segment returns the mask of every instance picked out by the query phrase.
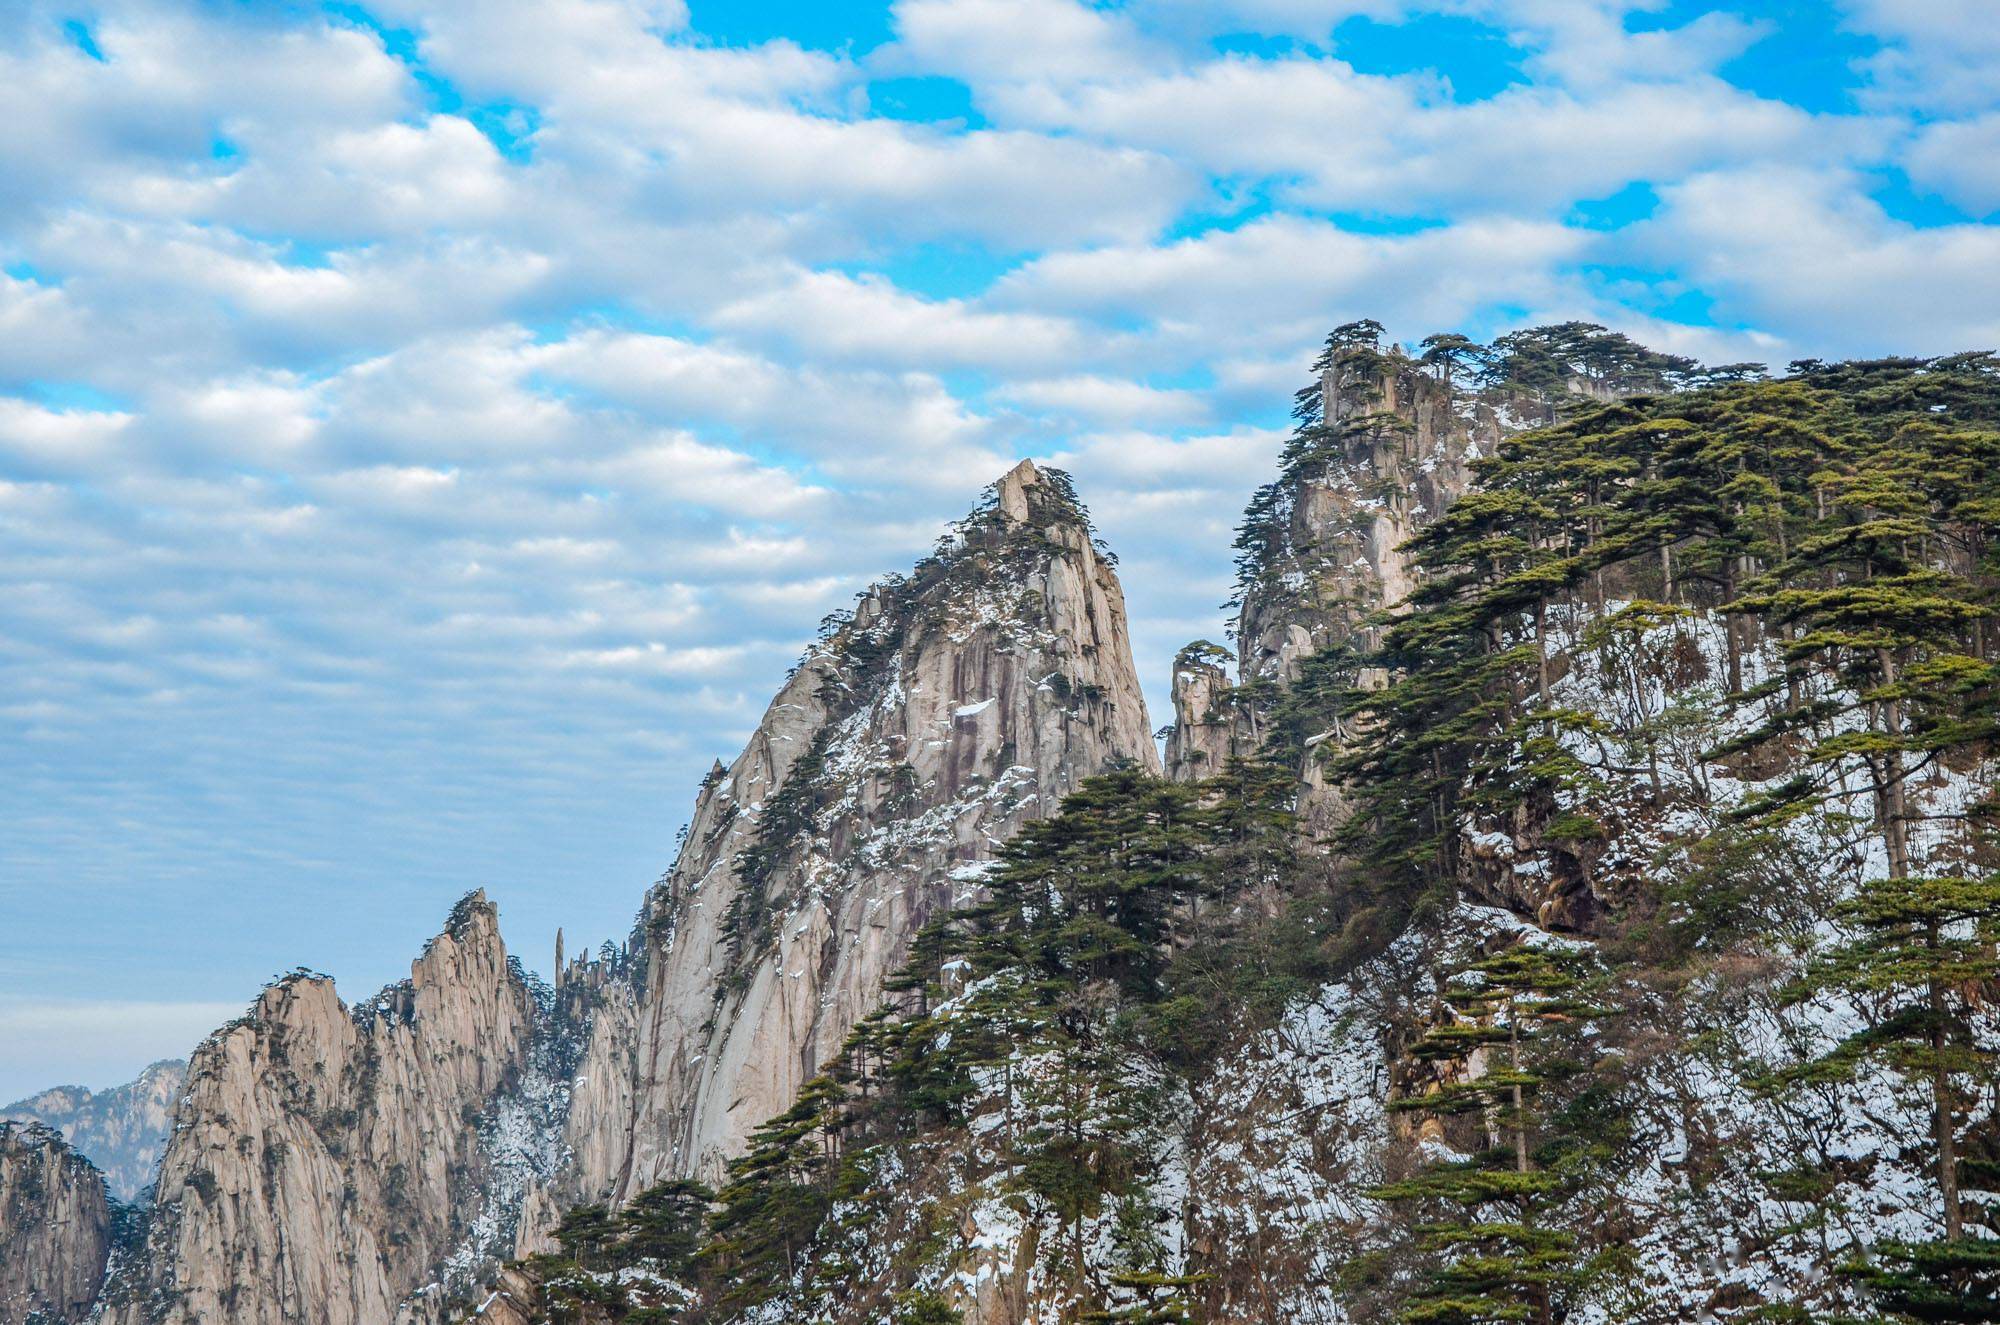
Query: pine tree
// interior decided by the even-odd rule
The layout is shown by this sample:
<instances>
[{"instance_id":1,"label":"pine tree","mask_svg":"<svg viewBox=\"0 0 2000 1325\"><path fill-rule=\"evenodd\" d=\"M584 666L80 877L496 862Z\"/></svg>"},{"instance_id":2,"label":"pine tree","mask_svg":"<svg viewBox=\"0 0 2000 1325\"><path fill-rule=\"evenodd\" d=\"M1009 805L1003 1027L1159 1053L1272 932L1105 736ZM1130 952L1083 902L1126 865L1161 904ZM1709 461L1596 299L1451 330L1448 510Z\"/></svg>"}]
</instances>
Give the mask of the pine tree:
<instances>
[{"instance_id":1,"label":"pine tree","mask_svg":"<svg viewBox=\"0 0 2000 1325\"><path fill-rule=\"evenodd\" d=\"M620 1250L629 1257L650 1261L670 1275L679 1275L688 1269L704 1241L709 1211L715 1200L715 1193L705 1185L692 1180L680 1179L660 1183L641 1192L620 1212Z\"/></svg>"},{"instance_id":2,"label":"pine tree","mask_svg":"<svg viewBox=\"0 0 2000 1325\"><path fill-rule=\"evenodd\" d=\"M801 1267L801 1259L831 1207L845 1091L824 1074L805 1083L794 1106L760 1126L749 1138L747 1152L728 1166L729 1180L720 1191L701 1259L727 1282L718 1300L727 1308L744 1308L766 1300Z\"/></svg>"},{"instance_id":3,"label":"pine tree","mask_svg":"<svg viewBox=\"0 0 2000 1325\"><path fill-rule=\"evenodd\" d=\"M566 1212L554 1232L554 1237L564 1254L586 1270L595 1268L605 1260L607 1251L616 1240L620 1231L618 1223L603 1203L576 1206Z\"/></svg>"},{"instance_id":4,"label":"pine tree","mask_svg":"<svg viewBox=\"0 0 2000 1325\"><path fill-rule=\"evenodd\" d=\"M1831 989L1864 998L1880 1010L1880 1020L1851 1035L1823 1057L1781 1074L1780 1083L1851 1079L1866 1062L1884 1062L1929 1086L1933 1119L1934 1169L1943 1216L1945 1242L1922 1255L1903 1249L1912 1269L1947 1268L1965 1236L1957 1157L1958 1116L1968 1099L1962 1085L1968 1078L1992 1076L1994 1056L1980 1049L1972 1027L1977 991L2000 978L2000 875L1981 878L1889 878L1868 883L1858 896L1836 907L1836 917L1852 927L1856 937L1821 957L1786 993L1793 1003Z\"/></svg>"},{"instance_id":5,"label":"pine tree","mask_svg":"<svg viewBox=\"0 0 2000 1325\"><path fill-rule=\"evenodd\" d=\"M1411 1052L1441 1074L1433 1091L1392 1101L1394 1111L1445 1120L1477 1112L1490 1135L1488 1148L1467 1158L1439 1159L1408 1179L1376 1189L1377 1198L1416 1206L1426 1220L1418 1228L1418 1245L1431 1262L1397 1319L1410 1325L1456 1325L1560 1319L1586 1277L1586 1258L1575 1235L1552 1225L1551 1216L1599 1150L1600 1138L1548 1126L1557 1116L1543 1096L1583 1072L1580 1029L1604 1013L1588 997L1587 960L1566 952L1521 945L1473 964L1448 986L1444 998L1451 1015L1428 1028Z\"/></svg>"},{"instance_id":6,"label":"pine tree","mask_svg":"<svg viewBox=\"0 0 2000 1325\"><path fill-rule=\"evenodd\" d=\"M1845 1273L1859 1282L1896 1321L1965 1325L2000 1321L2000 1238L1960 1239L1913 1244L1897 1242L1872 1247L1867 1256L1842 1267Z\"/></svg>"}]
</instances>

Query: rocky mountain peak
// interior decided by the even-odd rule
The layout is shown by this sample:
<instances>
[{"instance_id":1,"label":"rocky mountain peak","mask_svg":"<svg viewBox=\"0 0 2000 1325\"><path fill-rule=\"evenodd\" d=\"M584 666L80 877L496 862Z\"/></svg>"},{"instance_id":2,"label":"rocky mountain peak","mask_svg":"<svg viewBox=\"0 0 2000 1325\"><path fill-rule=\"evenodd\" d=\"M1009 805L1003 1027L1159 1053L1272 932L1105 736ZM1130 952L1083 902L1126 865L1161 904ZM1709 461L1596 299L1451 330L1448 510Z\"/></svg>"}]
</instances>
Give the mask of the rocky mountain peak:
<instances>
[{"instance_id":1,"label":"rocky mountain peak","mask_svg":"<svg viewBox=\"0 0 2000 1325\"><path fill-rule=\"evenodd\" d=\"M577 1165L561 1197L620 1200L664 1176L715 1176L754 1126L783 1106L873 1004L924 918L975 893L994 849L1028 819L1052 813L1061 796L1114 759L1159 766L1132 657L1121 588L1065 473L1023 462L993 484L980 504L906 575L887 576L861 595L854 610L831 617L735 761L705 779L682 856L641 915L631 979L606 989L568 1130Z\"/></svg>"},{"instance_id":2,"label":"rocky mountain peak","mask_svg":"<svg viewBox=\"0 0 2000 1325\"><path fill-rule=\"evenodd\" d=\"M511 1218L493 1222L487 1199L501 1161L482 1122L516 1092L526 1074L541 1011L500 940L497 910L481 891L463 898L402 981L349 1008L328 976L299 969L265 987L245 1017L215 1032L197 1048L160 1172L143 1264L117 1305L121 1321L378 1322L429 1309L409 1295L439 1278L453 1257L467 1270L511 1244Z\"/></svg>"}]
</instances>

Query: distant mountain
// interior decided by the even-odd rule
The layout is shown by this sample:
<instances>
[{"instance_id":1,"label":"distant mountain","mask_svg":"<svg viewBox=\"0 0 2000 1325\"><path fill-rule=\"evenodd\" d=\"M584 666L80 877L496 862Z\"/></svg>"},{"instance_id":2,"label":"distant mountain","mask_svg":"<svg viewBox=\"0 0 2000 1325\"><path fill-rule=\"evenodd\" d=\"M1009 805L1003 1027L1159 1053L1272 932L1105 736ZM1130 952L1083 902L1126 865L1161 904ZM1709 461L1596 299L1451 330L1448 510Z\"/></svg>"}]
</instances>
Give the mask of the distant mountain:
<instances>
[{"instance_id":1,"label":"distant mountain","mask_svg":"<svg viewBox=\"0 0 2000 1325\"><path fill-rule=\"evenodd\" d=\"M102 1172L111 1197L129 1203L151 1184L158 1169L177 1099L187 1071L185 1060L161 1060L147 1067L133 1082L96 1092L80 1086L55 1086L0 1108L0 1121L37 1121L60 1132L73 1150L85 1157Z\"/></svg>"}]
</instances>

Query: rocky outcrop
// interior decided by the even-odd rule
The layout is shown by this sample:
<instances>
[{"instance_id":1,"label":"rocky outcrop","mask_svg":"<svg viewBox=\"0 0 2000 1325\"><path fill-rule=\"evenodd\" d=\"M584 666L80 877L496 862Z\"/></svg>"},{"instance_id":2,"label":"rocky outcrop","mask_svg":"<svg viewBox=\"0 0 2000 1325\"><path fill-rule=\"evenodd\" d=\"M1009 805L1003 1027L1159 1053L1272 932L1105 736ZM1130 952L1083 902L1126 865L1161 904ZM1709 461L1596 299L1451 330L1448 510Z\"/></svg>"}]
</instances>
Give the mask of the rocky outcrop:
<instances>
[{"instance_id":1,"label":"rocky outcrop","mask_svg":"<svg viewBox=\"0 0 2000 1325\"><path fill-rule=\"evenodd\" d=\"M1331 354L1317 386L1316 422L1293 437L1278 479L1260 490L1246 513L1239 540L1238 676L1233 686L1224 667L1226 653L1202 640L1176 657L1173 682L1175 721L1167 740L1167 771L1179 781L1218 773L1227 759L1261 753L1298 765L1301 824L1308 837L1323 838L1345 817L1337 789L1328 784L1320 746L1343 735L1321 702L1280 712L1281 697L1300 686L1322 697L1374 680L1354 659L1379 643L1382 624L1416 585L1419 573L1402 546L1470 487L1472 463L1518 424L1502 399L1470 395L1404 354L1362 346Z\"/></svg>"},{"instance_id":2,"label":"rocky outcrop","mask_svg":"<svg viewBox=\"0 0 2000 1325\"><path fill-rule=\"evenodd\" d=\"M36 1123L0 1123L0 1325L51 1324L85 1320L104 1280L111 1239L110 1210L103 1177L54 1130Z\"/></svg>"},{"instance_id":3,"label":"rocky outcrop","mask_svg":"<svg viewBox=\"0 0 2000 1325\"><path fill-rule=\"evenodd\" d=\"M398 1317L433 1317L443 1308L439 1269L455 1256L475 1260L495 1164L481 1121L522 1085L538 1020L537 999L502 945L494 905L478 892L463 900L402 981L350 1010L327 977L300 971L266 988L246 1017L214 1033L197 1049L161 1171L145 1256L115 1316L119 1321L238 1322L242 1325L381 1325ZM484 1230L489 1243L504 1244L512 1228Z\"/></svg>"},{"instance_id":4,"label":"rocky outcrop","mask_svg":"<svg viewBox=\"0 0 2000 1325\"><path fill-rule=\"evenodd\" d=\"M1242 679L1294 683L1306 656L1350 641L1363 649L1377 643L1379 616L1407 597L1417 578L1401 546L1470 487L1470 462L1492 450L1513 420L1490 400L1468 395L1399 352L1334 354L1320 381L1321 427L1303 435L1280 479L1260 495L1245 524L1256 527L1260 553L1247 571L1237 629Z\"/></svg>"},{"instance_id":5,"label":"rocky outcrop","mask_svg":"<svg viewBox=\"0 0 2000 1325\"><path fill-rule=\"evenodd\" d=\"M1219 649L1199 641L1176 658L1173 688L1176 721L1167 741L1169 774L1184 781L1210 775L1229 757L1261 753L1298 764L1301 820L1308 836L1324 839L1345 817L1338 789L1328 783L1325 755L1348 737L1337 714L1339 692L1382 681L1359 660L1380 645L1383 630L1423 578L1406 545L1472 487L1474 463L1515 433L1555 422L1564 402L1607 399L1657 381L1641 376L1622 386L1557 369L1548 387L1532 388L1510 380L1486 388L1472 385L1403 352L1362 339L1328 350L1304 426L1287 445L1279 477L1256 493L1238 534L1237 678L1231 686Z\"/></svg>"},{"instance_id":6,"label":"rocky outcrop","mask_svg":"<svg viewBox=\"0 0 2000 1325\"><path fill-rule=\"evenodd\" d=\"M1219 773L1231 758L1253 755L1261 741L1257 710L1232 683L1225 664L1233 658L1227 651L1205 640L1186 645L1174 659L1171 694L1174 719L1167 732L1164 753L1165 774L1175 781L1195 781Z\"/></svg>"},{"instance_id":7,"label":"rocky outcrop","mask_svg":"<svg viewBox=\"0 0 2000 1325\"><path fill-rule=\"evenodd\" d=\"M788 1106L801 1083L834 1053L856 1020L871 1010L925 918L976 891L992 853L1028 819L1052 813L1063 795L1115 759L1159 766L1131 656L1121 589L1063 475L1022 463L910 575L880 582L808 652L737 759L704 782L683 853L668 878L649 895L634 936L631 974L605 986L568 1121L574 1171L522 1221L526 1250L572 1199L623 1199L666 1176L716 1176L755 1126Z\"/></svg>"},{"instance_id":8,"label":"rocky outcrop","mask_svg":"<svg viewBox=\"0 0 2000 1325\"><path fill-rule=\"evenodd\" d=\"M148 1066L133 1082L95 1093L81 1086L57 1086L0 1108L0 1120L38 1121L61 1132L72 1147L85 1156L102 1172L112 1198L131 1202L151 1183L157 1171L187 1066L183 1060L164 1060Z\"/></svg>"}]
</instances>

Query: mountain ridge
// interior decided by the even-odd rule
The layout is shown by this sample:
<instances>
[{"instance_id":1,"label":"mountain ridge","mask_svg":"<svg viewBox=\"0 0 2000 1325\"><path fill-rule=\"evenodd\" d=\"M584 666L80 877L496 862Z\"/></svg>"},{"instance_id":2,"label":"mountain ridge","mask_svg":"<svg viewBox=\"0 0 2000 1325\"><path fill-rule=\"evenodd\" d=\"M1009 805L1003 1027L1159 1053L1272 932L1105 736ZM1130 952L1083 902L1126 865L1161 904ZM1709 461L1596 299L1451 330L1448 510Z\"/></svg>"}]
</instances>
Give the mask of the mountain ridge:
<instances>
[{"instance_id":1,"label":"mountain ridge","mask_svg":"<svg viewBox=\"0 0 2000 1325\"><path fill-rule=\"evenodd\" d=\"M1177 655L1165 764L1149 734L1116 576L1066 475L1023 462L925 560L829 619L739 757L704 780L682 857L646 898L628 944L534 982L504 952L491 902L470 894L401 984L346 1010L322 976L289 976L197 1052L147 1246L113 1294L119 1320L570 1321L1021 1323L1416 1319L1422 1303L1476 1292L1486 1318L1793 1320L1905 1301L1923 1272L1962 1295L1991 1290L1958 1228L1990 1236L2000 1123L1969 1089L2000 1055L1987 885L1996 746L2000 371L1990 356L1798 367L1789 378L1698 366L1578 323L1405 353L1363 322L1336 330L1299 401L1299 431L1242 526L1237 653L1200 640ZM1867 1056L1896 1022L1828 965L1847 933L1935 904L1966 980L1930 983L1956 1053L1929 1086ZM423 1157L414 1211L388 1200L389 1154ZM1943 1248L1897 1271L1897 1245Z\"/></svg>"}]
</instances>

